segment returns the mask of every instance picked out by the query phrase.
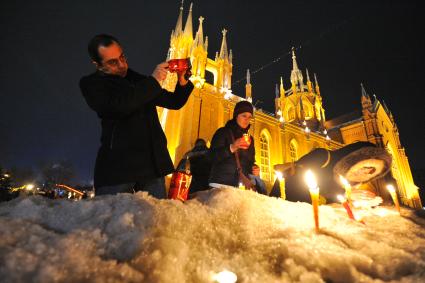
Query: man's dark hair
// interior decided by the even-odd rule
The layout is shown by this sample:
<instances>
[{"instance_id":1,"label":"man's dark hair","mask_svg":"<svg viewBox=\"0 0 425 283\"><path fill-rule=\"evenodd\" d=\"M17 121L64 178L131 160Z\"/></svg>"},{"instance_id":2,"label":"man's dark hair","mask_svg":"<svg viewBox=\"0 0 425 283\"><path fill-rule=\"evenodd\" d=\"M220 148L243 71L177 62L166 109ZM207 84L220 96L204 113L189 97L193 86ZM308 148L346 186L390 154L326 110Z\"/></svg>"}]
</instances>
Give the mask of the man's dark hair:
<instances>
[{"instance_id":1,"label":"man's dark hair","mask_svg":"<svg viewBox=\"0 0 425 283\"><path fill-rule=\"evenodd\" d=\"M91 59L99 64L101 64L102 59L99 54L97 49L101 46L107 47L114 43L120 44L118 40L114 37L110 35L104 34L99 34L95 36L89 41L88 48L88 52Z\"/></svg>"}]
</instances>

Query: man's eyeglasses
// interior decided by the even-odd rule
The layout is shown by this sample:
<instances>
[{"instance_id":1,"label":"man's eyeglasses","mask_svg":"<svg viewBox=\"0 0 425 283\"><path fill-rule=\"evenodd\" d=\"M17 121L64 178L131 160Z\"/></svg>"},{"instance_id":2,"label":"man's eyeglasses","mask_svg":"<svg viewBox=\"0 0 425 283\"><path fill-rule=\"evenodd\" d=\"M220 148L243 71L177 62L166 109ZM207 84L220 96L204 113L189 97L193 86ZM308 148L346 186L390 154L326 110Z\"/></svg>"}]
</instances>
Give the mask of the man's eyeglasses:
<instances>
[{"instance_id":1,"label":"man's eyeglasses","mask_svg":"<svg viewBox=\"0 0 425 283\"><path fill-rule=\"evenodd\" d=\"M119 62L123 63L127 62L127 58L123 52L118 59L111 59L103 63L106 65L109 65L111 67L115 67L119 66Z\"/></svg>"}]
</instances>

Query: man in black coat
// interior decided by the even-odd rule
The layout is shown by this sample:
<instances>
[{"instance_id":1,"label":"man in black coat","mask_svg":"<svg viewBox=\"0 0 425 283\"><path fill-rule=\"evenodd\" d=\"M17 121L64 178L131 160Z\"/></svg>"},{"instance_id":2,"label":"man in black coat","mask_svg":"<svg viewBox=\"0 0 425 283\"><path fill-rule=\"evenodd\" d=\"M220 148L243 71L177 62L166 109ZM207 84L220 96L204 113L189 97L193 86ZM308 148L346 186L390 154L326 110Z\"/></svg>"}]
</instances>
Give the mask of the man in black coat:
<instances>
[{"instance_id":1,"label":"man in black coat","mask_svg":"<svg viewBox=\"0 0 425 283\"><path fill-rule=\"evenodd\" d=\"M190 75L190 70L178 73L178 82L173 94L161 88L160 82L166 78L168 66L166 62L157 65L151 76L144 76L128 68L127 60L117 39L108 35L97 35L90 42L88 46L89 54L96 67L96 72L84 77L80 81L80 88L87 103L97 114L101 121L101 145L98 151L95 167L94 180L96 195L113 194L143 190L158 198L166 198L164 176L175 170L167 149L167 141L158 118L156 105L170 109L179 109L183 107L193 89L193 84L187 79Z\"/></svg>"}]
</instances>

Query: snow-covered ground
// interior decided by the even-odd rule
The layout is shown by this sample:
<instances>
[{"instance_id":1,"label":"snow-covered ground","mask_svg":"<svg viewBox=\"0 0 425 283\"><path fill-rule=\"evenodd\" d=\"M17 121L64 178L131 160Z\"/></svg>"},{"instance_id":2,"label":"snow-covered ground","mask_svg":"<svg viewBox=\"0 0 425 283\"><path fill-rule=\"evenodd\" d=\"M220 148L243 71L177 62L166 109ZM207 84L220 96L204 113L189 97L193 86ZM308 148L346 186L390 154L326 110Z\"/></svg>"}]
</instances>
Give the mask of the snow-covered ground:
<instances>
[{"instance_id":1,"label":"snow-covered ground","mask_svg":"<svg viewBox=\"0 0 425 283\"><path fill-rule=\"evenodd\" d=\"M174 200L156 200L143 193L101 197L77 202L52 200L40 197L27 197L0 204L0 282L212 282L218 272L225 270L235 273L239 282L377 282L385 281L425 282L425 219L416 216L412 210L403 209L401 218L392 207L380 207L363 213L366 225L349 220L341 205L320 206L321 233L315 234L313 227L312 206L307 203L295 203L267 197L251 192L235 190L212 190L201 194L199 198L182 203Z\"/></svg>"}]
</instances>

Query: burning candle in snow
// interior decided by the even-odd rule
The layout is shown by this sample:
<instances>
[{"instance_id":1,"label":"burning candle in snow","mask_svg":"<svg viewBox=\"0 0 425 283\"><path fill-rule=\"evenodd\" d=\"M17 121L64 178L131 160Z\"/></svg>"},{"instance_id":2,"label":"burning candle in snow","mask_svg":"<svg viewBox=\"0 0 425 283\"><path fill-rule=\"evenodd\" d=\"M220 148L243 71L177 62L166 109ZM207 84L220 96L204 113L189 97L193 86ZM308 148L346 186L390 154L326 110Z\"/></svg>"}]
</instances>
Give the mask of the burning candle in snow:
<instances>
[{"instance_id":1,"label":"burning candle in snow","mask_svg":"<svg viewBox=\"0 0 425 283\"><path fill-rule=\"evenodd\" d=\"M341 175L339 175L340 181L342 184L345 190L345 195L349 203L350 201L351 203L351 194L352 188L349 182Z\"/></svg>"},{"instance_id":2,"label":"burning candle in snow","mask_svg":"<svg viewBox=\"0 0 425 283\"><path fill-rule=\"evenodd\" d=\"M236 274L230 271L226 270L225 270L221 272L213 275L212 280L214 280L214 282L223 283L234 283L237 281L237 277Z\"/></svg>"},{"instance_id":3,"label":"burning candle in snow","mask_svg":"<svg viewBox=\"0 0 425 283\"><path fill-rule=\"evenodd\" d=\"M340 202L341 202L347 213L349 218L353 220L356 220L352 211L349 205L347 200L341 195L338 195L337 197Z\"/></svg>"},{"instance_id":4,"label":"burning candle in snow","mask_svg":"<svg viewBox=\"0 0 425 283\"><path fill-rule=\"evenodd\" d=\"M393 201L400 215L400 207L398 199L396 192L396 191L393 185L387 185L387 190L389 191Z\"/></svg>"},{"instance_id":5,"label":"burning candle in snow","mask_svg":"<svg viewBox=\"0 0 425 283\"><path fill-rule=\"evenodd\" d=\"M246 189L242 182L240 182L239 185L239 189L244 190Z\"/></svg>"},{"instance_id":6,"label":"burning candle in snow","mask_svg":"<svg viewBox=\"0 0 425 283\"><path fill-rule=\"evenodd\" d=\"M316 232L320 231L319 230L319 216L318 212L319 196L319 188L317 185L316 177L315 176L311 170L308 170L305 174L305 182L306 182L308 187L309 187L310 194L312 201L313 211L314 215L315 227Z\"/></svg>"},{"instance_id":7,"label":"burning candle in snow","mask_svg":"<svg viewBox=\"0 0 425 283\"><path fill-rule=\"evenodd\" d=\"M285 183L285 179L280 171L275 171L275 174L279 182L279 186L281 198L286 199Z\"/></svg>"}]
</instances>

